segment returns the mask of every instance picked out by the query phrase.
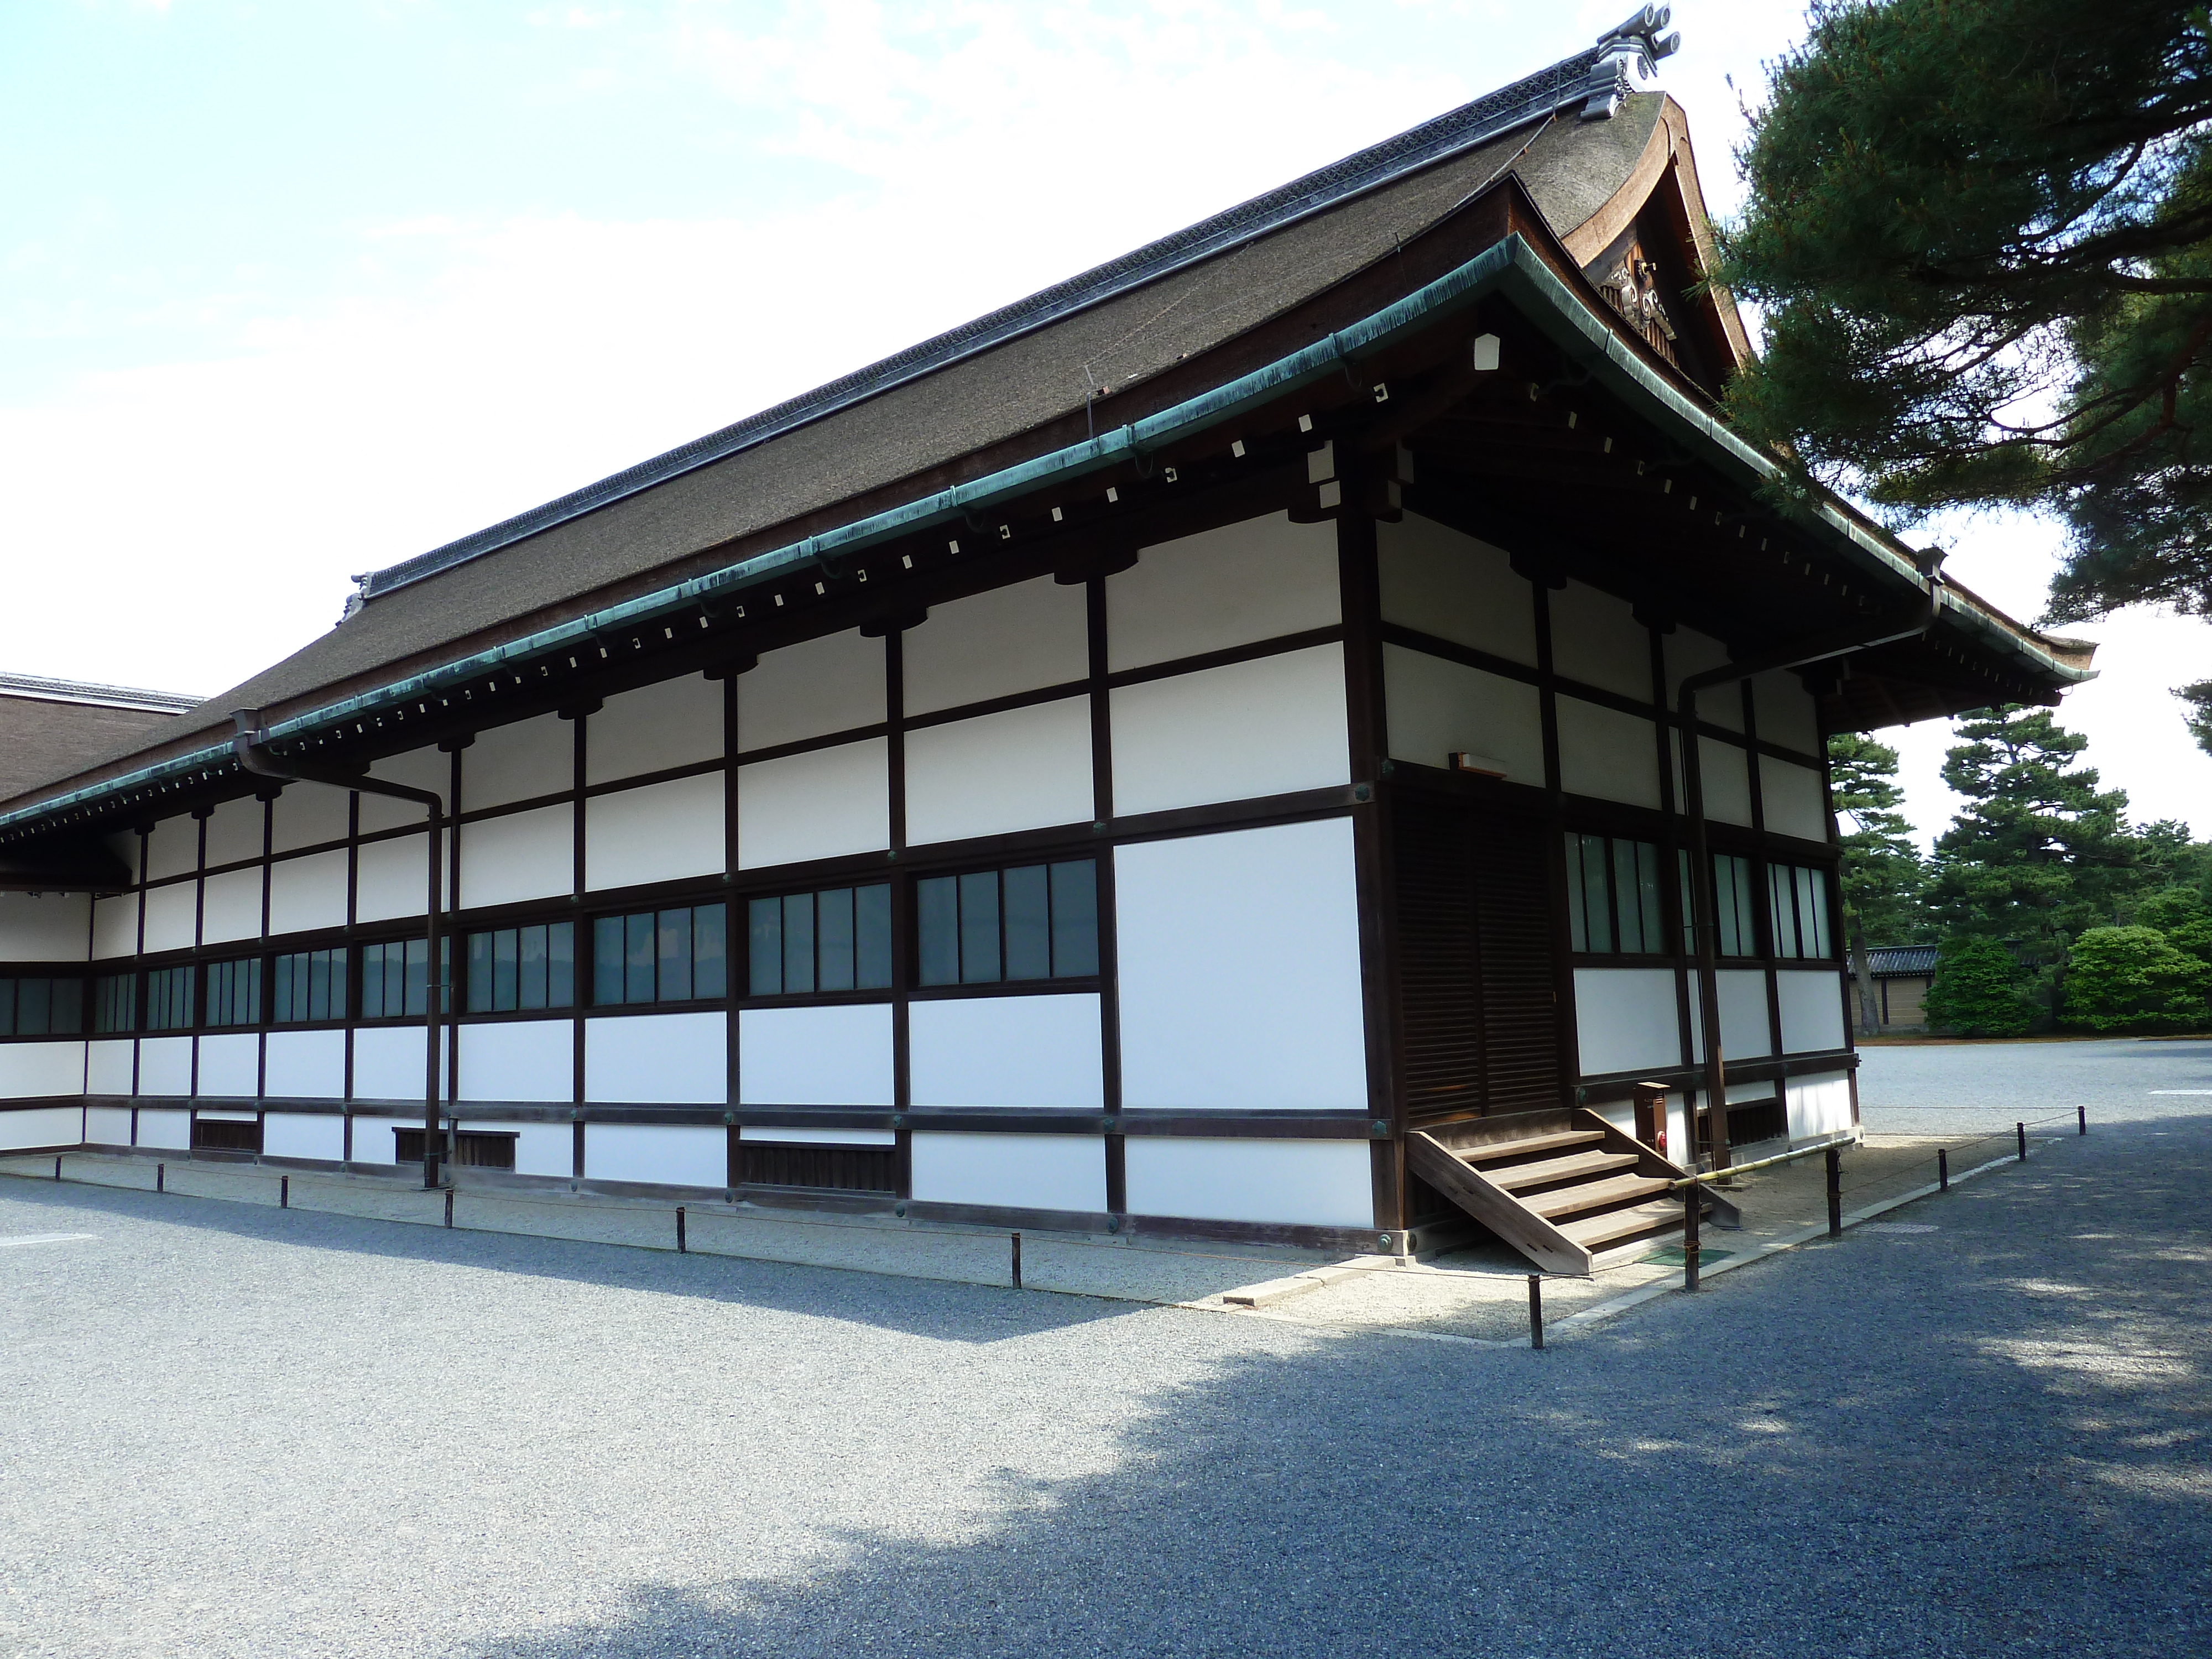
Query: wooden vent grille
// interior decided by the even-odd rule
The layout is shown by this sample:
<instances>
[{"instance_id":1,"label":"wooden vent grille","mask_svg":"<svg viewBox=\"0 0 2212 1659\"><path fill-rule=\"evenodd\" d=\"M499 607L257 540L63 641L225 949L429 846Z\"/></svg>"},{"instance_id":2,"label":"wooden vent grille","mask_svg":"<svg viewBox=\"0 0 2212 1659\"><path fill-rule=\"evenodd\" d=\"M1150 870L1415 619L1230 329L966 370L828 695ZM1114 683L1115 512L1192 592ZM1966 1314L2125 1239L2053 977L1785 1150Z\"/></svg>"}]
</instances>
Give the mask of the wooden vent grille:
<instances>
[{"instance_id":1,"label":"wooden vent grille","mask_svg":"<svg viewBox=\"0 0 2212 1659\"><path fill-rule=\"evenodd\" d=\"M191 1149L242 1152L258 1154L262 1149L262 1129L258 1121L216 1120L195 1117L191 1127Z\"/></svg>"},{"instance_id":2,"label":"wooden vent grille","mask_svg":"<svg viewBox=\"0 0 2212 1659\"><path fill-rule=\"evenodd\" d=\"M518 1133L493 1132L459 1132L454 1138L452 1166L512 1170L515 1168ZM423 1129L395 1129L395 1159L399 1163L419 1163L423 1160Z\"/></svg>"},{"instance_id":3,"label":"wooden vent grille","mask_svg":"<svg viewBox=\"0 0 2212 1659\"><path fill-rule=\"evenodd\" d=\"M891 1146L791 1145L738 1140L735 1152L736 1180L739 1183L891 1194L896 1189L896 1153Z\"/></svg>"},{"instance_id":4,"label":"wooden vent grille","mask_svg":"<svg viewBox=\"0 0 2212 1659\"><path fill-rule=\"evenodd\" d=\"M1486 1057L1486 1109L1489 1114L1559 1108L1562 1103L1550 863L1555 833L1530 820L1495 817L1478 823L1474 840L1478 939L1482 975L1482 1012Z\"/></svg>"}]
</instances>

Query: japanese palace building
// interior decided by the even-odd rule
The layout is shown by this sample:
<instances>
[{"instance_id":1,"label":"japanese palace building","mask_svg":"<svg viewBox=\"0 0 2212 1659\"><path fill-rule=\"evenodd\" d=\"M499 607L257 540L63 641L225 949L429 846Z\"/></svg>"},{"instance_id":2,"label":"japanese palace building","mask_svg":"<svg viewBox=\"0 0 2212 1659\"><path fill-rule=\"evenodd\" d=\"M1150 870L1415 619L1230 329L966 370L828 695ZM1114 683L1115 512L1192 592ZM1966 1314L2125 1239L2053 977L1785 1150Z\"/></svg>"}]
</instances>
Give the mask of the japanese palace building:
<instances>
[{"instance_id":1,"label":"japanese palace building","mask_svg":"<svg viewBox=\"0 0 2212 1659\"><path fill-rule=\"evenodd\" d=\"M21 750L0 825L0 1148L104 1148L484 1183L876 1212L887 1217L1403 1249L1422 1229L1483 1224L1550 1265L1582 1266L1665 1227L1662 1180L1677 1164L1850 1133L1856 1119L1823 737L2008 701L2048 702L2088 674L2089 649L2003 617L1842 503L1785 519L1759 491L1771 462L1730 433L1717 398L1747 349L1732 301L1698 284L1711 242L1684 112L1655 86L1664 16L1650 7L1589 51L1107 265L503 524L371 574L335 629L240 687L191 707L128 702Z\"/></svg>"}]
</instances>

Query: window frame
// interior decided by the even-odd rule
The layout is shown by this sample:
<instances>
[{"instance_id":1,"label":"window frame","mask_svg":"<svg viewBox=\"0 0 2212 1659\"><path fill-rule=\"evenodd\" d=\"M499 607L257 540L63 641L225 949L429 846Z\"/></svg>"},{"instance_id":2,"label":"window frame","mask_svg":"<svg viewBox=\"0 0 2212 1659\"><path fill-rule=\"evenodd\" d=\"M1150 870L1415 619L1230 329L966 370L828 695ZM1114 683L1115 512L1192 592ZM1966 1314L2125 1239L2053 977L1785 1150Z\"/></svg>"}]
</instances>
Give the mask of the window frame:
<instances>
[{"instance_id":1,"label":"window frame","mask_svg":"<svg viewBox=\"0 0 2212 1659\"><path fill-rule=\"evenodd\" d=\"M910 940L904 953L908 995L919 999L1053 994L1101 989L1104 984L1105 921L1100 902L1099 853L1094 849L1070 857L1030 856L910 873L913 921ZM1035 869L1045 871L1047 974L1017 978L1006 973L1009 933L1006 876ZM1056 920L1060 902L1052 874L1060 867L1088 866L1089 967L1082 972L1054 973L1060 948ZM963 911L969 883L995 876L997 977L967 978L964 960L971 926ZM952 883L954 937L960 977L949 980L929 977L929 885L941 881Z\"/></svg>"}]
</instances>

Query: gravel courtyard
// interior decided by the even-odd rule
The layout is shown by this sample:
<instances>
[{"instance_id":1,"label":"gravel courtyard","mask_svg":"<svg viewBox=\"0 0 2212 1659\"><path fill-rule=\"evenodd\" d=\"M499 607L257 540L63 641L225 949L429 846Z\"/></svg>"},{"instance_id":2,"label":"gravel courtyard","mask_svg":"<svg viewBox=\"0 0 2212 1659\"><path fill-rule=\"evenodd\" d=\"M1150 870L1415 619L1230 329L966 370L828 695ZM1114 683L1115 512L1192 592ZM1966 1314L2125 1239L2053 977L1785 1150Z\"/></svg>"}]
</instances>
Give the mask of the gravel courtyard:
<instances>
[{"instance_id":1,"label":"gravel courtyard","mask_svg":"<svg viewBox=\"0 0 2212 1659\"><path fill-rule=\"evenodd\" d=\"M2212 1650L2211 1091L2212 1076L2212 1042L1878 1048L1862 1079L1869 1128L1941 1134L2012 1121L2024 1088L2059 1110L2091 1097L2093 1134L1865 1227L1640 1308L1540 1352L1345 1333L1265 1319L390 1223L67 1184L0 1179L0 1653L31 1655L1262 1654L2199 1655Z\"/></svg>"}]
</instances>

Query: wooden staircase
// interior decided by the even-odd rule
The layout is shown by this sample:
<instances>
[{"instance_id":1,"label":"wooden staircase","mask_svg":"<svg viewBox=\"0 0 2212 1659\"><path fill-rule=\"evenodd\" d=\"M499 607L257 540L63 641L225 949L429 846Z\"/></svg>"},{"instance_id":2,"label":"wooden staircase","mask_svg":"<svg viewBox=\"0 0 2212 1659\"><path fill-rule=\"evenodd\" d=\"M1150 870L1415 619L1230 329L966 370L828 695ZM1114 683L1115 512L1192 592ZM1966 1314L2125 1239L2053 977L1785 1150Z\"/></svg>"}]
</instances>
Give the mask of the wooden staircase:
<instances>
[{"instance_id":1,"label":"wooden staircase","mask_svg":"<svg viewBox=\"0 0 2212 1659\"><path fill-rule=\"evenodd\" d=\"M1668 1185L1689 1173L1588 1109L1522 1113L1413 1130L1407 1139L1408 1164L1414 1175L1546 1272L1578 1275L1643 1254L1684 1229L1683 1198ZM1729 1226L1738 1224L1734 1205L1707 1188L1701 1213Z\"/></svg>"}]
</instances>

